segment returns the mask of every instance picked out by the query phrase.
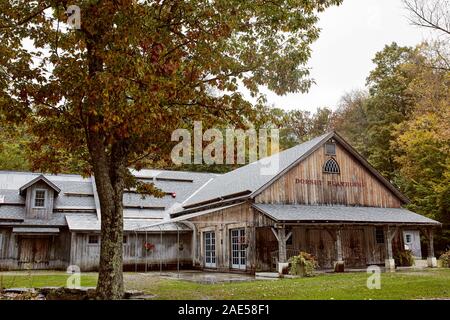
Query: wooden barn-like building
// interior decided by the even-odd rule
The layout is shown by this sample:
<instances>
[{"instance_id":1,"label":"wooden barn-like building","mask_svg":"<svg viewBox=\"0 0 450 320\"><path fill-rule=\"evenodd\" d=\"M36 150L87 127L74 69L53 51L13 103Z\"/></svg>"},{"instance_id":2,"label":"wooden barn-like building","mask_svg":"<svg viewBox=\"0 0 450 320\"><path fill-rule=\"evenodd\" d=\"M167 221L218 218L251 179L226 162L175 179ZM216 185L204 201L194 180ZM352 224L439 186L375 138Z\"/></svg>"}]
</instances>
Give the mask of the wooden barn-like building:
<instances>
[{"instance_id":1,"label":"wooden barn-like building","mask_svg":"<svg viewBox=\"0 0 450 320\"><path fill-rule=\"evenodd\" d=\"M180 267L224 271L256 272L261 271L282 271L290 257L304 251L316 255L321 269L361 268L371 265L383 265L388 269L395 269L394 254L400 250L410 250L417 259L422 259L421 237L426 240L427 266L436 267L433 245L433 232L441 223L402 208L409 200L383 177L337 133L331 132L304 143L222 175L192 172L145 170L133 172L140 180L152 182L167 194L164 198L143 197L131 191L124 194L124 270L148 270ZM98 264L100 243L100 212L94 179L71 175L47 175L13 172L0 172L0 269L62 269L74 264L82 270L95 270Z\"/></svg>"}]
</instances>

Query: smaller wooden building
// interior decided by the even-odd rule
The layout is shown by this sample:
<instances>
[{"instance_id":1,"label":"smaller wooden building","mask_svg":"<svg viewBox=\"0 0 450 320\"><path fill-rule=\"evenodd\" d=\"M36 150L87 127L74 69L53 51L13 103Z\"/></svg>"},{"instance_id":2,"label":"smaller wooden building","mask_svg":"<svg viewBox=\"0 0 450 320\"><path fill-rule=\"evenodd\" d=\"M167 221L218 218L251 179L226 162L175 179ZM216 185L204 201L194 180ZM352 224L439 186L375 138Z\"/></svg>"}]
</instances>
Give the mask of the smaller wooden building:
<instances>
[{"instance_id":1,"label":"smaller wooden building","mask_svg":"<svg viewBox=\"0 0 450 320\"><path fill-rule=\"evenodd\" d=\"M100 233L100 210L94 177L84 178L77 175L44 175L36 173L0 171L0 270L49 269L65 269L70 265L78 266L83 272L98 269L101 242ZM153 224L169 219L169 213L209 180L215 177L215 174L150 170L144 170L134 173L141 181L152 182L167 193L163 198L148 197L142 200L141 195L128 190L124 196L124 270L140 271L183 268L192 268L191 240L193 231L183 223L167 223L152 228Z\"/></svg>"}]
</instances>

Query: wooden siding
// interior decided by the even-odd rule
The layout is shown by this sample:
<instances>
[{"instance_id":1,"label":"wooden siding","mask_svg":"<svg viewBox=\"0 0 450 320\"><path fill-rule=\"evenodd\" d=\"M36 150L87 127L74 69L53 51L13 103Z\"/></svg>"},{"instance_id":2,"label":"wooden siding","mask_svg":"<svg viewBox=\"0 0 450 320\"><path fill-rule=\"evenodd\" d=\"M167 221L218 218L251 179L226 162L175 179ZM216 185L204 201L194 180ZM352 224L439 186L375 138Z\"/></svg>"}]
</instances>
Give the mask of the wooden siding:
<instances>
[{"instance_id":1,"label":"wooden siding","mask_svg":"<svg viewBox=\"0 0 450 320\"><path fill-rule=\"evenodd\" d=\"M0 247L0 270L15 270L38 269L65 269L69 263L70 241L70 235L68 230L61 230L60 235L50 236L35 236L17 235L13 233L11 228L1 228L0 232L3 242Z\"/></svg>"},{"instance_id":2,"label":"wooden siding","mask_svg":"<svg viewBox=\"0 0 450 320\"><path fill-rule=\"evenodd\" d=\"M11 232L12 228L2 228L0 232L0 270L52 269L65 269L70 265L78 265L82 271L97 271L100 253L100 244L88 244L88 236L94 233L71 233L67 230L62 230L58 236L26 236L16 235ZM159 233L137 233L127 234L127 242L124 246L124 269L131 271L159 270L161 264L164 269L176 269L178 260L182 269L192 267L192 252L191 247L192 233L180 232L180 249L177 243L177 232L165 232L162 236L162 241ZM155 246L153 250L148 251L143 247L147 241Z\"/></svg>"},{"instance_id":3,"label":"wooden siding","mask_svg":"<svg viewBox=\"0 0 450 320\"><path fill-rule=\"evenodd\" d=\"M312 254L316 257L318 261L319 267L325 269L333 267L333 261L336 260L336 250L335 243L333 239L330 234L326 230L320 229L306 229L306 244L296 244L308 248L307 252ZM342 247L345 248L345 246Z\"/></svg>"},{"instance_id":4,"label":"wooden siding","mask_svg":"<svg viewBox=\"0 0 450 320\"><path fill-rule=\"evenodd\" d=\"M243 204L217 211L213 213L192 218L188 220L195 226L195 240L196 238L194 258L196 266L204 268L205 262L205 252L203 235L205 231L215 231L216 255L216 270L223 271L231 270L231 261L230 256L231 252L230 243L230 233L232 229L245 228L245 240L248 246L246 249L246 272L254 272L256 269L256 252L257 248L255 238L255 227L267 225L272 225L273 221L258 213L254 212L249 203L243 203Z\"/></svg>"},{"instance_id":5,"label":"wooden siding","mask_svg":"<svg viewBox=\"0 0 450 320\"><path fill-rule=\"evenodd\" d=\"M31 219L50 219L53 211L54 194L54 190L46 184L42 182L38 182L28 188L26 194L25 209L26 207L26 218ZM36 189L41 189L46 190L45 207L41 208L34 208L34 193Z\"/></svg>"},{"instance_id":6,"label":"wooden siding","mask_svg":"<svg viewBox=\"0 0 450 320\"><path fill-rule=\"evenodd\" d=\"M127 242L123 248L124 269L130 271L136 271L159 270L162 263L163 269L176 269L178 260L180 263L180 268L192 267L192 256L191 245L192 233L180 232L180 251L178 245L176 232L166 232L162 234L162 243L160 233L132 233L126 234L127 238ZM72 233L71 264L79 266L81 270L86 271L97 270L100 256L100 243L96 244L88 244L88 237L93 233ZM148 251L144 247L145 242L154 245L154 249Z\"/></svg>"},{"instance_id":7,"label":"wooden siding","mask_svg":"<svg viewBox=\"0 0 450 320\"><path fill-rule=\"evenodd\" d=\"M371 173L366 170L354 157L337 143L335 156L340 168L340 174L331 174L323 173L322 167L326 160L331 157L325 155L324 148L321 147L270 185L270 186L255 198L255 203L294 204L304 204L315 205L320 204L329 205L333 204L342 205L353 205L379 207L401 207L401 201Z\"/></svg>"},{"instance_id":8,"label":"wooden siding","mask_svg":"<svg viewBox=\"0 0 450 320\"><path fill-rule=\"evenodd\" d=\"M384 263L385 258L386 254L386 243L377 243L376 238L376 228L371 226L364 226L363 228L364 230L365 242L366 260L367 264L380 264Z\"/></svg>"},{"instance_id":9,"label":"wooden siding","mask_svg":"<svg viewBox=\"0 0 450 320\"><path fill-rule=\"evenodd\" d=\"M386 245L385 243L377 244L375 236L375 226L362 226L350 227L341 228L343 256L346 267L355 268L363 268L368 265L379 264L384 264ZM292 244L286 245L288 256L289 257L303 251L313 254L317 258L319 265L319 269L332 269L337 256L335 241L332 237L336 234L336 229L332 227L308 226L294 226L289 229L292 233ZM276 266L274 263L278 253L278 244L276 239L269 227L256 228L256 237L258 245L256 253L256 271L274 271ZM393 248L394 252L402 249L403 243L401 238L402 228L399 228L393 242Z\"/></svg>"}]
</instances>

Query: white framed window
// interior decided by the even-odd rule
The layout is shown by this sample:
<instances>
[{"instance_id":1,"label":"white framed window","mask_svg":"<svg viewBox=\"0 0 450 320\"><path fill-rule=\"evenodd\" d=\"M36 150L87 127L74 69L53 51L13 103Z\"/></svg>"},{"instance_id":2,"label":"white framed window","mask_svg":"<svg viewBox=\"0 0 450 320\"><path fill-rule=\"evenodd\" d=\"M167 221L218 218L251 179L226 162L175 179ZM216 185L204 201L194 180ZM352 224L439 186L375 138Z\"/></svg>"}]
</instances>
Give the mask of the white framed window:
<instances>
[{"instance_id":1,"label":"white framed window","mask_svg":"<svg viewBox=\"0 0 450 320\"><path fill-rule=\"evenodd\" d=\"M405 240L407 241L404 241L408 244L412 243L412 235L410 234L405 234Z\"/></svg>"},{"instance_id":2,"label":"white framed window","mask_svg":"<svg viewBox=\"0 0 450 320\"><path fill-rule=\"evenodd\" d=\"M36 208L44 208L45 206L47 190L43 189L36 189L34 192L33 203L33 207Z\"/></svg>"},{"instance_id":3,"label":"white framed window","mask_svg":"<svg viewBox=\"0 0 450 320\"><path fill-rule=\"evenodd\" d=\"M246 269L246 253L247 245L245 233L245 228L240 228L238 229L230 229L231 253L231 265L233 269L237 269L244 270Z\"/></svg>"},{"instance_id":4,"label":"white framed window","mask_svg":"<svg viewBox=\"0 0 450 320\"><path fill-rule=\"evenodd\" d=\"M95 245L99 244L99 236L97 235L89 235L88 238L88 244L91 245Z\"/></svg>"},{"instance_id":5,"label":"white framed window","mask_svg":"<svg viewBox=\"0 0 450 320\"><path fill-rule=\"evenodd\" d=\"M123 238L123 243L124 245L128 244L128 239L127 235L124 235Z\"/></svg>"}]
</instances>

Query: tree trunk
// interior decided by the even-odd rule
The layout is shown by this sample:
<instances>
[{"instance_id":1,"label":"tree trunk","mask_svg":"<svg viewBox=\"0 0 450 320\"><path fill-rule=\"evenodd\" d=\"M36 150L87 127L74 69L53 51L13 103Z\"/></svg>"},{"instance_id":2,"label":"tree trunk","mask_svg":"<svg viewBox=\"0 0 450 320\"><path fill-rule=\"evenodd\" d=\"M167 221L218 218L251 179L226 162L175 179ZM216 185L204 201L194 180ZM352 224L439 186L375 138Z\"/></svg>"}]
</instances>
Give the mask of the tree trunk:
<instances>
[{"instance_id":1,"label":"tree trunk","mask_svg":"<svg viewBox=\"0 0 450 320\"><path fill-rule=\"evenodd\" d=\"M99 270L99 275L97 287L97 297L100 299L122 299L124 294L123 276L122 272L123 268L123 215L122 196L123 192L116 192L109 194L98 187L99 198L104 198L100 200L101 214L101 244ZM97 186L104 184L103 179L95 177Z\"/></svg>"},{"instance_id":2,"label":"tree trunk","mask_svg":"<svg viewBox=\"0 0 450 320\"><path fill-rule=\"evenodd\" d=\"M97 286L97 299L122 299L124 295L123 270L123 196L125 183L127 154L123 143L117 140L115 145L109 145L106 141L106 137L100 129L103 120L101 116L90 113L87 119L86 137L99 198L101 214L101 243L98 281ZM89 75L92 79L99 73L103 72L104 64L102 56L105 46L102 42L102 37L109 26L100 23L94 35L88 35L87 48ZM94 109L101 110L102 100L94 86L87 100L87 105Z\"/></svg>"},{"instance_id":3,"label":"tree trunk","mask_svg":"<svg viewBox=\"0 0 450 320\"><path fill-rule=\"evenodd\" d=\"M122 158L114 157L108 157L105 151L102 139L97 135L90 135L90 151L93 162L93 166L96 185L99 198L101 213L101 247L100 254L99 275L97 287L97 299L122 299L124 294L123 275L123 207L122 202L126 167Z\"/></svg>"}]
</instances>

